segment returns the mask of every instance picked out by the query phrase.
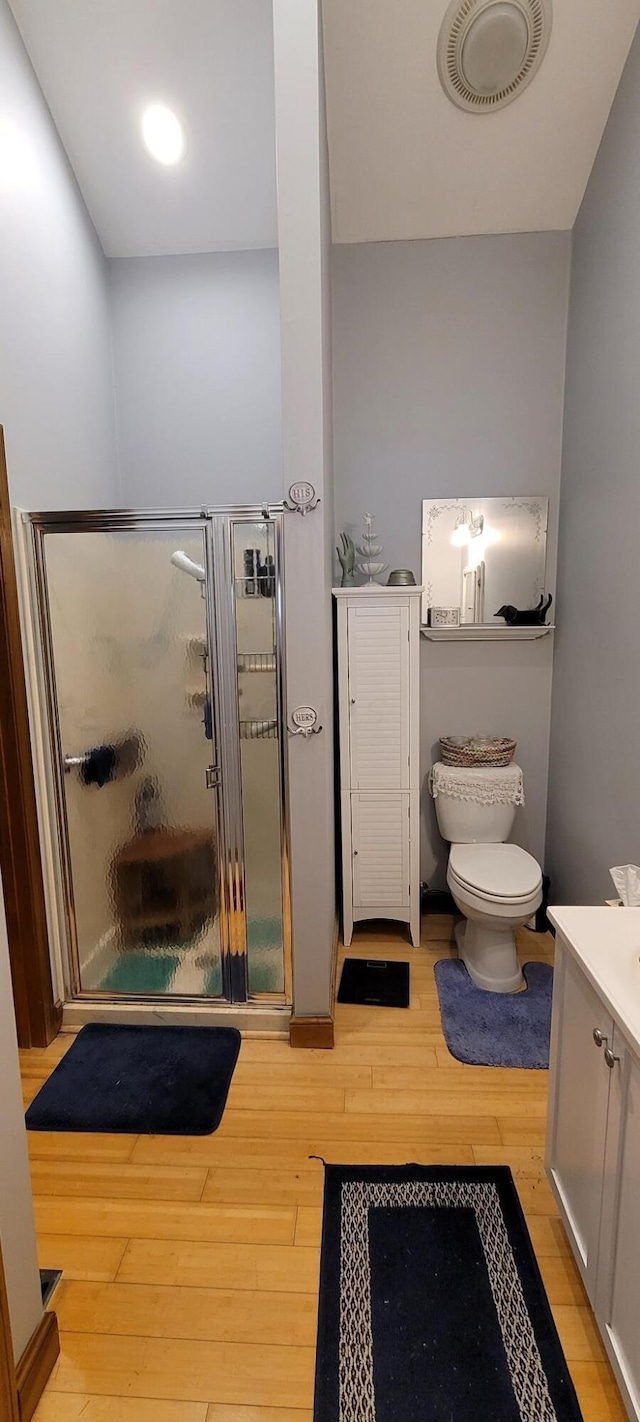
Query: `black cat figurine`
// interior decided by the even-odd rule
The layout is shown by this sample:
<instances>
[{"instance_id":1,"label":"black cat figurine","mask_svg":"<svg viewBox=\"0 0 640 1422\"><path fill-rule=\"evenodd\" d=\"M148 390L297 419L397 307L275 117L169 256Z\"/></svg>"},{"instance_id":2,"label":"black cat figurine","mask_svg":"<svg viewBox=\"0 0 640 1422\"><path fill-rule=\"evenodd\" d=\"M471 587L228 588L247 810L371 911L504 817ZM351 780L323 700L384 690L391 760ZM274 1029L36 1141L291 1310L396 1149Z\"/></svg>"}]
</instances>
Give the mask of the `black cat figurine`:
<instances>
[{"instance_id":1,"label":"black cat figurine","mask_svg":"<svg viewBox=\"0 0 640 1422\"><path fill-rule=\"evenodd\" d=\"M504 604L494 616L501 616L509 626L533 626L546 624L546 617L554 598L550 593L546 601L543 593L536 608L527 610L518 610L515 606Z\"/></svg>"}]
</instances>

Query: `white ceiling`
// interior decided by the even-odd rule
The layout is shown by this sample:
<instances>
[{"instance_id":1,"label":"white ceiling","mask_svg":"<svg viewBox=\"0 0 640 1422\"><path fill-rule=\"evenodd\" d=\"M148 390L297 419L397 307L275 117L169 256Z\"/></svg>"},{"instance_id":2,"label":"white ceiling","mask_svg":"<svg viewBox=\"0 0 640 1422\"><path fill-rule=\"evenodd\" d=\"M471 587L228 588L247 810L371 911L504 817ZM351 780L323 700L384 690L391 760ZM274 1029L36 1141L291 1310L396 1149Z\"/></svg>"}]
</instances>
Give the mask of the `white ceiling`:
<instances>
[{"instance_id":1,"label":"white ceiling","mask_svg":"<svg viewBox=\"0 0 640 1422\"><path fill-rule=\"evenodd\" d=\"M9 0L22 36L107 256L151 255L277 245L272 0ZM186 158L174 168L161 167L147 152L140 139L140 116L146 106L157 101L172 107L183 122L187 139Z\"/></svg>"},{"instance_id":2,"label":"white ceiling","mask_svg":"<svg viewBox=\"0 0 640 1422\"><path fill-rule=\"evenodd\" d=\"M107 256L147 255L277 245L272 0L9 0ZM640 13L640 0L553 0L554 22L548 53L536 78L511 106L493 113L469 114L457 109L442 92L436 68L437 37L448 0L323 0L333 233L335 242L411 239L465 234L571 228L575 219ZM157 165L140 142L140 113L152 101L170 105L184 122L188 144L185 159L172 169Z\"/></svg>"},{"instance_id":3,"label":"white ceiling","mask_svg":"<svg viewBox=\"0 0 640 1422\"><path fill-rule=\"evenodd\" d=\"M437 36L449 0L323 0L333 234L335 241L345 243L517 231L572 228L640 14L640 0L553 0L554 20L549 50L534 81L511 106L493 113L467 114L453 106L441 88L436 67Z\"/></svg>"}]
</instances>

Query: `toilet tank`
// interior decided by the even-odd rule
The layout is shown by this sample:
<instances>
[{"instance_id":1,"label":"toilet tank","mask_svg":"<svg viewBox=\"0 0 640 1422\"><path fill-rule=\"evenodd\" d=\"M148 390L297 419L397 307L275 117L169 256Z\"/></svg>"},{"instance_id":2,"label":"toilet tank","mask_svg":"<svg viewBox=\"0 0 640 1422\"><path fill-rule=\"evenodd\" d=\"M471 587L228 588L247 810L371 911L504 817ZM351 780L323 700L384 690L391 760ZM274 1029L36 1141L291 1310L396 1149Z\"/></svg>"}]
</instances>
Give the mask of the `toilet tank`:
<instances>
[{"instance_id":1,"label":"toilet tank","mask_svg":"<svg viewBox=\"0 0 640 1422\"><path fill-rule=\"evenodd\" d=\"M504 767L480 767L470 768L452 767L439 762L433 766L430 778L430 789L434 799L438 825L443 839L452 843L503 843L508 840L513 826L517 805L523 803L523 780L521 768L514 764Z\"/></svg>"}]
</instances>

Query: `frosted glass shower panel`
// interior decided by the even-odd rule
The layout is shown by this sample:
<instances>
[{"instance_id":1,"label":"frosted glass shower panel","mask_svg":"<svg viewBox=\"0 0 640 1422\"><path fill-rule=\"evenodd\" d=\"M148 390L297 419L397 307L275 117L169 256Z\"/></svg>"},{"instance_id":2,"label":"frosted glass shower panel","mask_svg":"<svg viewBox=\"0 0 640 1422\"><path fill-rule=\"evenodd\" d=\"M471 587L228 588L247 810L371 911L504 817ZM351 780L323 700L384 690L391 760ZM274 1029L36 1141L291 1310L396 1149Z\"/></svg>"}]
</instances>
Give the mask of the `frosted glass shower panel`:
<instances>
[{"instance_id":1,"label":"frosted glass shower panel","mask_svg":"<svg viewBox=\"0 0 640 1422\"><path fill-rule=\"evenodd\" d=\"M218 889L217 791L207 789L206 771L216 760L208 655L206 602L199 581L171 562L177 548L202 568L206 561L204 532L193 529L146 529L46 533L43 544L46 573L73 917L75 921L77 992L110 994L198 996L222 992Z\"/></svg>"},{"instance_id":2,"label":"frosted glass shower panel","mask_svg":"<svg viewBox=\"0 0 640 1422\"><path fill-rule=\"evenodd\" d=\"M281 758L278 698L278 660L275 533L272 522L234 522L233 545L241 767L244 843L248 984L249 994L284 992L282 889Z\"/></svg>"}]
</instances>

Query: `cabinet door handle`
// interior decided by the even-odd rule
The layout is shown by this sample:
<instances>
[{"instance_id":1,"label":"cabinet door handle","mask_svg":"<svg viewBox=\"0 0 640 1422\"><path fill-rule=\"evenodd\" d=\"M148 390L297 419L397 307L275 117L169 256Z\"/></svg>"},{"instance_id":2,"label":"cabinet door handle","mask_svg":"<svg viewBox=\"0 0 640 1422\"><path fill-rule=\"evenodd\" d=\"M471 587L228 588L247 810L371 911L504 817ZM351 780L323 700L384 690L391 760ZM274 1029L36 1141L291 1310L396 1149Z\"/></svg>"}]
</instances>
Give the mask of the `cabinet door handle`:
<instances>
[{"instance_id":1,"label":"cabinet door handle","mask_svg":"<svg viewBox=\"0 0 640 1422\"><path fill-rule=\"evenodd\" d=\"M607 1043L608 1039L606 1035L598 1028L593 1028L593 1039L595 1044L598 1048L602 1048L603 1045Z\"/></svg>"},{"instance_id":2,"label":"cabinet door handle","mask_svg":"<svg viewBox=\"0 0 640 1422\"><path fill-rule=\"evenodd\" d=\"M614 1054L611 1048L607 1046L604 1052L604 1058L609 1069L613 1069L616 1063L620 1061L620 1057Z\"/></svg>"}]
</instances>

